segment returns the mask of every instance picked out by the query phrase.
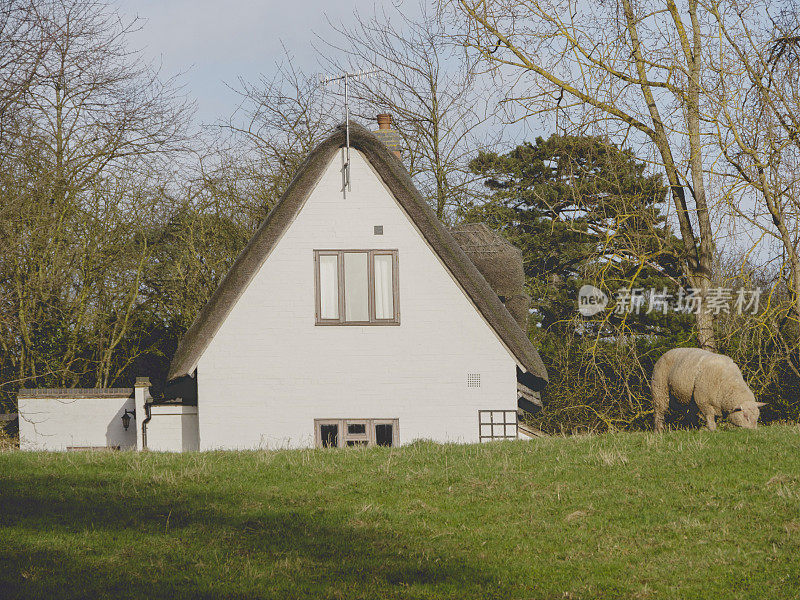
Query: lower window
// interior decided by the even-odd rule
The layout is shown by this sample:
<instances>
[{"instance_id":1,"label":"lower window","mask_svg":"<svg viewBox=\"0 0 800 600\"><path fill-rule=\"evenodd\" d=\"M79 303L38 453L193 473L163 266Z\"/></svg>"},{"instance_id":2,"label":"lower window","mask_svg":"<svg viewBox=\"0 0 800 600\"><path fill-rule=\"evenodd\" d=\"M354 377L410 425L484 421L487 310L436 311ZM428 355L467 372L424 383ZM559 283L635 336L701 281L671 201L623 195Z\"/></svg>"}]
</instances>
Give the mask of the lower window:
<instances>
[{"instance_id":1,"label":"lower window","mask_svg":"<svg viewBox=\"0 0 800 600\"><path fill-rule=\"evenodd\" d=\"M517 439L517 410L479 410L479 438L481 442L485 441L509 439Z\"/></svg>"},{"instance_id":2,"label":"lower window","mask_svg":"<svg viewBox=\"0 0 800 600\"><path fill-rule=\"evenodd\" d=\"M315 445L320 448L331 447L383 446L397 446L399 442L399 430L398 419L315 419Z\"/></svg>"}]
</instances>

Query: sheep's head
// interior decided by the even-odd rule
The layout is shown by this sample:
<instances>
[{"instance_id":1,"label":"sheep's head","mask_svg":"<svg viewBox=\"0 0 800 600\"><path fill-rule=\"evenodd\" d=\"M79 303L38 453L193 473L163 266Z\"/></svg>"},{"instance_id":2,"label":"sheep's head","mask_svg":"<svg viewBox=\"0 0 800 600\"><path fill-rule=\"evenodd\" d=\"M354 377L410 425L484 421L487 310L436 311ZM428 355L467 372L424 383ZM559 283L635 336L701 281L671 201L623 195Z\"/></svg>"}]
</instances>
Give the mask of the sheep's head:
<instances>
[{"instance_id":1,"label":"sheep's head","mask_svg":"<svg viewBox=\"0 0 800 600\"><path fill-rule=\"evenodd\" d=\"M753 429L757 428L757 423L760 413L759 407L764 406L766 403L749 401L742 404L729 413L729 419L731 423L739 427Z\"/></svg>"}]
</instances>

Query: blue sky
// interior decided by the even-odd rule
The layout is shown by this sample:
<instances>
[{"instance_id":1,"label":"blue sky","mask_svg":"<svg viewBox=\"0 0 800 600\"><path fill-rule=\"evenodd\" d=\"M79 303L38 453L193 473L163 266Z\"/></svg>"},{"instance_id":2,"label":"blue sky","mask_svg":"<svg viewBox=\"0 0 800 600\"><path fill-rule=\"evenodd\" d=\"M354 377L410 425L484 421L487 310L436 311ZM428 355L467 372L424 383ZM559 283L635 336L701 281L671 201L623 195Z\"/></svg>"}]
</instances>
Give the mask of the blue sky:
<instances>
[{"instance_id":1,"label":"blue sky","mask_svg":"<svg viewBox=\"0 0 800 600\"><path fill-rule=\"evenodd\" d=\"M165 76L181 72L189 94L197 103L197 122L210 123L230 115L236 109L237 97L225 84L235 84L239 75L254 82L260 73L271 74L276 61L284 59L283 44L294 57L296 66L309 73L319 70L314 55L315 33L322 36L330 32L325 15L333 22L350 21L355 10L367 16L375 10L376 0L261 0L117 0L120 11L127 18L140 16L142 29L131 36L131 45L142 50L145 58L160 61ZM403 4L414 6L410 1Z\"/></svg>"},{"instance_id":2,"label":"blue sky","mask_svg":"<svg viewBox=\"0 0 800 600\"><path fill-rule=\"evenodd\" d=\"M276 62L285 60L284 48L292 55L296 68L309 74L321 71L312 44L320 46L317 36L330 38L332 34L328 21L352 23L354 11L367 18L378 9L400 6L405 14L419 14L419 0L221 0L115 0L124 18L140 17L141 29L129 37L131 46L142 51L144 59L162 63L162 74L167 76L182 73L180 80L197 107L196 124L211 124L228 117L236 110L239 98L226 84L236 86L239 77L255 83L261 74L272 76ZM537 121L506 126L506 134L516 143L535 136L548 134Z\"/></svg>"}]
</instances>

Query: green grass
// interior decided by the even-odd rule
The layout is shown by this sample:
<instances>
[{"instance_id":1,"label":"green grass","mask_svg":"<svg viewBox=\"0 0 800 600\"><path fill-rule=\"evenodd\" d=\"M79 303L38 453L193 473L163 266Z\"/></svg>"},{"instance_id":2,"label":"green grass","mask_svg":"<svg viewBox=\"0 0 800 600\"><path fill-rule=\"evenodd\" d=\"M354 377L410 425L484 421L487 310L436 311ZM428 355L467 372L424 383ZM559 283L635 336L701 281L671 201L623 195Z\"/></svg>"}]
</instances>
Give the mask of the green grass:
<instances>
[{"instance_id":1,"label":"green grass","mask_svg":"<svg viewBox=\"0 0 800 600\"><path fill-rule=\"evenodd\" d=\"M795 598L800 596L800 427L784 425L745 430L626 434L547 439L471 446L415 444L405 448L192 454L80 453L64 454L0 453L0 598L479 598Z\"/></svg>"}]
</instances>

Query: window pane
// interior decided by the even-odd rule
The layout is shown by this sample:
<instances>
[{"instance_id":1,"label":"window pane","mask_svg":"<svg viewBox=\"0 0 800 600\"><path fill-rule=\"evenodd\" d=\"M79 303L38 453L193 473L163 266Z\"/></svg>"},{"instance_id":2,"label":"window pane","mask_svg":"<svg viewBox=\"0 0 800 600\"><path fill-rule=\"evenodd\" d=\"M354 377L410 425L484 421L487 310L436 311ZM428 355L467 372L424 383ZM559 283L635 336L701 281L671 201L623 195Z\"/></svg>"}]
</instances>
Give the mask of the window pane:
<instances>
[{"instance_id":1,"label":"window pane","mask_svg":"<svg viewBox=\"0 0 800 600\"><path fill-rule=\"evenodd\" d=\"M338 257L335 255L319 255L320 314L321 319L339 319L338 296Z\"/></svg>"},{"instance_id":2,"label":"window pane","mask_svg":"<svg viewBox=\"0 0 800 600\"><path fill-rule=\"evenodd\" d=\"M393 286L392 267L393 257L390 255L381 254L374 256L375 306L375 315L376 319L394 319Z\"/></svg>"},{"instance_id":3,"label":"window pane","mask_svg":"<svg viewBox=\"0 0 800 600\"><path fill-rule=\"evenodd\" d=\"M375 427L375 441L378 446L392 446L393 438L393 426L390 424L377 424Z\"/></svg>"},{"instance_id":4,"label":"window pane","mask_svg":"<svg viewBox=\"0 0 800 600\"><path fill-rule=\"evenodd\" d=\"M366 425L362 423L363 424L348 424L348 434L366 434Z\"/></svg>"},{"instance_id":5,"label":"window pane","mask_svg":"<svg viewBox=\"0 0 800 600\"><path fill-rule=\"evenodd\" d=\"M333 424L329 424L327 425L321 425L320 430L322 443L322 447L338 447L338 426Z\"/></svg>"},{"instance_id":6,"label":"window pane","mask_svg":"<svg viewBox=\"0 0 800 600\"><path fill-rule=\"evenodd\" d=\"M368 288L367 253L348 252L344 254L345 288L345 320L350 321L369 321L368 294Z\"/></svg>"}]
</instances>

